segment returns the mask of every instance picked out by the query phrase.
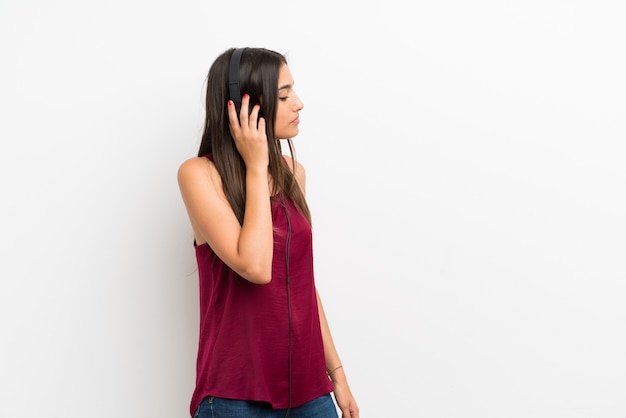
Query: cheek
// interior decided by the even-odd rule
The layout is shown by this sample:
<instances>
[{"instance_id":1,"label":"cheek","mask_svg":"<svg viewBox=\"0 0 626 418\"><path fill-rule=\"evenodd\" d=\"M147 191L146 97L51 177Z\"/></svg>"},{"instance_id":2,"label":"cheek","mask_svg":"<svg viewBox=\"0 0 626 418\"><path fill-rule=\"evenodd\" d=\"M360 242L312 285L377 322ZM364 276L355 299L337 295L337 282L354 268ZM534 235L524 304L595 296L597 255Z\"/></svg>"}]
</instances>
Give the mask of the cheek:
<instances>
[{"instance_id":1,"label":"cheek","mask_svg":"<svg viewBox=\"0 0 626 418\"><path fill-rule=\"evenodd\" d=\"M276 116L276 120L275 127L277 129L283 129L287 127L289 123L289 122L288 118L285 112L278 112Z\"/></svg>"},{"instance_id":2,"label":"cheek","mask_svg":"<svg viewBox=\"0 0 626 418\"><path fill-rule=\"evenodd\" d=\"M288 111L287 113L284 109L283 111L280 106L279 106L276 113L276 123L279 124L285 124L286 122Z\"/></svg>"}]
</instances>

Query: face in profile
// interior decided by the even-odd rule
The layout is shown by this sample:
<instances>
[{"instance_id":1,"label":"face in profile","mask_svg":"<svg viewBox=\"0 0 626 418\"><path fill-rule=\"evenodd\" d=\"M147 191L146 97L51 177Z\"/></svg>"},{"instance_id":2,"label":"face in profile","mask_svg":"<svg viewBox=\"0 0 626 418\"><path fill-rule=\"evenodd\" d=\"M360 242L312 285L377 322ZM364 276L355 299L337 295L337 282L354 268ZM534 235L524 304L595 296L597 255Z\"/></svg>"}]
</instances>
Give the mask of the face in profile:
<instances>
[{"instance_id":1,"label":"face in profile","mask_svg":"<svg viewBox=\"0 0 626 418\"><path fill-rule=\"evenodd\" d=\"M299 112L304 106L296 94L294 88L294 83L292 75L287 65L283 64L279 70L278 85L278 101L274 131L277 139L285 139L295 137L299 131Z\"/></svg>"}]
</instances>

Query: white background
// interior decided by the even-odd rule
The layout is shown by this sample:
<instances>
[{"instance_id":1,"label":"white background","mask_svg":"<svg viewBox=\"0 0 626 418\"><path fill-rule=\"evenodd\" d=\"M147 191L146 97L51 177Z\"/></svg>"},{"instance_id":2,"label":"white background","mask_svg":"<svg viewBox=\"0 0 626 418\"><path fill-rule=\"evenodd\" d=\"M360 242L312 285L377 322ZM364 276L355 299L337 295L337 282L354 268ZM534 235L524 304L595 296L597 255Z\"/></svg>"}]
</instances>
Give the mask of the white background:
<instances>
[{"instance_id":1,"label":"white background","mask_svg":"<svg viewBox=\"0 0 626 418\"><path fill-rule=\"evenodd\" d=\"M342 360L364 417L597 418L626 417L626 164L625 14L620 1L439 1L435 2L243 1L238 2L117 0L109 2L0 0L0 417L186 417L193 387L198 320L197 282L191 232L175 179L178 165L197 152L203 115L204 78L213 59L228 47L263 46L286 54L304 107L296 145L298 157L307 169L308 195L314 218L316 278Z\"/></svg>"}]
</instances>

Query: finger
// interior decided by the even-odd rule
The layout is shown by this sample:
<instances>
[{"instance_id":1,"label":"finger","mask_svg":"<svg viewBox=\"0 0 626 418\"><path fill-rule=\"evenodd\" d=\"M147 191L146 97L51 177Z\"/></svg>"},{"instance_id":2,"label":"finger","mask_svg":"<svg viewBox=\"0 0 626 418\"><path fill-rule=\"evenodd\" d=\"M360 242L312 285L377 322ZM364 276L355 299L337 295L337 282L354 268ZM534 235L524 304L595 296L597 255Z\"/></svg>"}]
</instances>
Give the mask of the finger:
<instances>
[{"instance_id":1,"label":"finger","mask_svg":"<svg viewBox=\"0 0 626 418\"><path fill-rule=\"evenodd\" d=\"M353 401L349 404L350 415L351 413L351 418L359 418L359 408L357 404Z\"/></svg>"},{"instance_id":2,"label":"finger","mask_svg":"<svg viewBox=\"0 0 626 418\"><path fill-rule=\"evenodd\" d=\"M250 97L248 94L244 94L243 98L242 99L242 103L239 116L241 125L243 126L248 124L248 120L250 112L249 111L249 103Z\"/></svg>"},{"instance_id":3,"label":"finger","mask_svg":"<svg viewBox=\"0 0 626 418\"><path fill-rule=\"evenodd\" d=\"M258 128L258 122L260 109L260 105L257 104L249 107L252 109L249 111L248 122L249 127L253 128Z\"/></svg>"},{"instance_id":4,"label":"finger","mask_svg":"<svg viewBox=\"0 0 626 418\"><path fill-rule=\"evenodd\" d=\"M236 108L233 101L232 100L228 100L227 111L228 109L229 123L231 128L236 128L240 127L240 124L239 119L237 115Z\"/></svg>"},{"instance_id":5,"label":"finger","mask_svg":"<svg viewBox=\"0 0 626 418\"><path fill-rule=\"evenodd\" d=\"M260 113L260 104L257 103L257 104L251 106L250 114L251 118L253 116L258 117Z\"/></svg>"},{"instance_id":6,"label":"finger","mask_svg":"<svg viewBox=\"0 0 626 418\"><path fill-rule=\"evenodd\" d=\"M265 137L266 133L266 125L265 118L261 117L258 120L258 131L260 131Z\"/></svg>"}]
</instances>

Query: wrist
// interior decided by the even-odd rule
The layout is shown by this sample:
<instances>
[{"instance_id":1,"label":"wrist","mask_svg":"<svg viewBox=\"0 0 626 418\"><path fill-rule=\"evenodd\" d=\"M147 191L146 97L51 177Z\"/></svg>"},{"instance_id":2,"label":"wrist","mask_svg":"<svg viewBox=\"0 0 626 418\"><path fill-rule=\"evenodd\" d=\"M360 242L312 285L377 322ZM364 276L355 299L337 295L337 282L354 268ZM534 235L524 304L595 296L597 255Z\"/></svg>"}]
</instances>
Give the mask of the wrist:
<instances>
[{"instance_id":1,"label":"wrist","mask_svg":"<svg viewBox=\"0 0 626 418\"><path fill-rule=\"evenodd\" d=\"M327 372L328 376L333 383L338 383L345 382L346 379L342 364L331 369L327 370Z\"/></svg>"},{"instance_id":2,"label":"wrist","mask_svg":"<svg viewBox=\"0 0 626 418\"><path fill-rule=\"evenodd\" d=\"M254 167L248 167L246 170L246 186L249 191L265 189L268 189L269 180L269 176L268 172L267 167L263 168L258 166Z\"/></svg>"},{"instance_id":3,"label":"wrist","mask_svg":"<svg viewBox=\"0 0 626 418\"><path fill-rule=\"evenodd\" d=\"M267 177L268 173L268 167L267 165L259 164L255 164L253 165L246 165L246 174L249 175L262 177L263 176Z\"/></svg>"}]
</instances>

